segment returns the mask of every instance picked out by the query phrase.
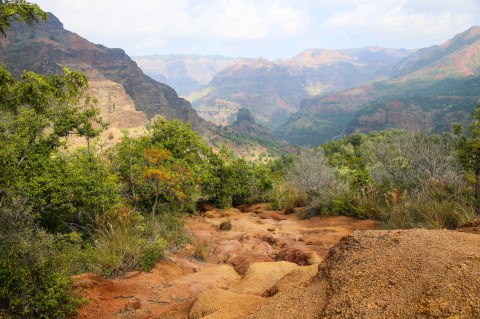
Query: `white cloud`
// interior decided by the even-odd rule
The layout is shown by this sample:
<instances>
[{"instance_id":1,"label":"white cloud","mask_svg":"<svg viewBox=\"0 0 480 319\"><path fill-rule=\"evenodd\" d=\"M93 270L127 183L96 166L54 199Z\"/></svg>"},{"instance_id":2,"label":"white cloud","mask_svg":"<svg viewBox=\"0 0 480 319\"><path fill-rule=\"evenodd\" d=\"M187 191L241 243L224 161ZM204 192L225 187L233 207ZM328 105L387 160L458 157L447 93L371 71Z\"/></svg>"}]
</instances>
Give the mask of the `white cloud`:
<instances>
[{"instance_id":1,"label":"white cloud","mask_svg":"<svg viewBox=\"0 0 480 319\"><path fill-rule=\"evenodd\" d=\"M451 0L446 1L442 0L416 0L357 1L351 0L355 3L353 7L335 12L325 20L322 26L324 30L335 30L342 33L346 39L356 39L363 38L370 41L374 40L392 45L396 43L406 46L417 46L423 42L442 41L474 25L476 21L476 13L480 8L480 4L473 0L458 0L465 6L461 7L458 3L452 4Z\"/></svg>"},{"instance_id":2,"label":"white cloud","mask_svg":"<svg viewBox=\"0 0 480 319\"><path fill-rule=\"evenodd\" d=\"M173 0L86 0L78 1L56 0L33 0L46 10L51 11L61 19L66 28L96 43L101 43L110 47L121 47L131 54L180 53L221 54L239 56L287 57L310 47L340 48L370 45L379 45L395 47L421 47L433 44L439 44L456 34L479 22L480 0L386 0Z\"/></svg>"}]
</instances>

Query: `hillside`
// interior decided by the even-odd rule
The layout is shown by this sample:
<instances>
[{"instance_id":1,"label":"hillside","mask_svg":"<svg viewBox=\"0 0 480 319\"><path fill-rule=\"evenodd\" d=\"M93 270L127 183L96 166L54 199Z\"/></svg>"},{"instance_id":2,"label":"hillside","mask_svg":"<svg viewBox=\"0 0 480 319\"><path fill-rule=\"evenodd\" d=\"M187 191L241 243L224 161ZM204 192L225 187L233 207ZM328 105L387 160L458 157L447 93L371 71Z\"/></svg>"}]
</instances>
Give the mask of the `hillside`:
<instances>
[{"instance_id":1,"label":"hillside","mask_svg":"<svg viewBox=\"0 0 480 319\"><path fill-rule=\"evenodd\" d=\"M334 94L309 98L302 101L302 109L291 117L287 122L275 132L275 136L300 145L318 145L328 140L357 129L364 132L392 127L439 132L448 130L453 122L457 121L465 124L476 105L480 91L479 85L480 43L480 27L474 27L459 35L442 45L419 50L388 70L393 78L350 89Z\"/></svg>"},{"instance_id":2,"label":"hillside","mask_svg":"<svg viewBox=\"0 0 480 319\"><path fill-rule=\"evenodd\" d=\"M241 108L247 108L251 110L256 120L270 128L277 127L287 120L289 116L299 110L301 100L311 96L322 95L335 92L384 77L390 72L388 68L408 55L408 51L375 47L335 51L326 49L309 49L290 59L285 59L272 62L264 59L244 59L218 73L208 86L188 98L201 116L217 124L226 125L233 122L237 111Z\"/></svg>"},{"instance_id":3,"label":"hillside","mask_svg":"<svg viewBox=\"0 0 480 319\"><path fill-rule=\"evenodd\" d=\"M245 132L239 133L234 132L219 135L216 127L199 116L187 100L178 97L174 89L167 85L156 81L145 75L133 60L122 49L110 49L98 44L94 44L76 34L64 29L62 24L53 14L49 14L48 24L39 24L34 30L22 25L17 25L8 33L8 37L0 39L0 59L15 76L19 76L25 69L44 74L58 72L60 64L82 72L87 76L89 83L89 93L98 101L97 105L100 110L102 118L110 124L102 136L102 143L118 140L126 129L132 137L144 134L146 122L156 115L161 115L168 119L177 119L191 124L192 128L202 134L209 144L217 147L225 143L235 152L248 158L256 158L260 155L279 151L278 147L271 147L271 142L258 144L258 137ZM71 143L80 143L74 139Z\"/></svg>"},{"instance_id":4,"label":"hillside","mask_svg":"<svg viewBox=\"0 0 480 319\"><path fill-rule=\"evenodd\" d=\"M216 74L223 69L235 63L238 59L220 56L181 55L172 55L162 55L134 56L132 58L147 75L160 82L165 83L171 86L177 91L180 96L188 96L194 91L198 90L209 83Z\"/></svg>"},{"instance_id":5,"label":"hillside","mask_svg":"<svg viewBox=\"0 0 480 319\"><path fill-rule=\"evenodd\" d=\"M131 58L121 49L110 49L103 46L94 44L76 34L64 29L62 24L54 15L50 14L48 24L41 24L34 30L22 25L17 25L9 32L8 37L0 39L0 59L14 75L18 75L24 70L29 70L40 73L49 73L56 72L59 68L58 63L85 73L91 82L99 82L93 86L101 91L101 83L113 82L122 86L125 92L132 100L136 110L144 113L148 119L158 114L162 115L169 119L175 118L186 122L190 122L195 129L200 130L210 125L197 115L186 100L179 98L173 89L146 76Z\"/></svg>"}]
</instances>

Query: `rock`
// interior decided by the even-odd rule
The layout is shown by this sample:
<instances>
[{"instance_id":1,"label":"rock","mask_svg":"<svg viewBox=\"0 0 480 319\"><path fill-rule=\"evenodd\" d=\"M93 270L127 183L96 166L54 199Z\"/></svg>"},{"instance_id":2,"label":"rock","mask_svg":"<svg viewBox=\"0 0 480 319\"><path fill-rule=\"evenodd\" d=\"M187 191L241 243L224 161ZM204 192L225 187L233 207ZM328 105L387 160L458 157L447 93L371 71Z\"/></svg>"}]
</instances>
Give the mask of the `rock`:
<instances>
[{"instance_id":1,"label":"rock","mask_svg":"<svg viewBox=\"0 0 480 319\"><path fill-rule=\"evenodd\" d=\"M134 310L141 308L141 303L139 299L135 299L127 303L124 309L125 311L129 311Z\"/></svg>"},{"instance_id":2,"label":"rock","mask_svg":"<svg viewBox=\"0 0 480 319\"><path fill-rule=\"evenodd\" d=\"M219 265L217 266L213 266L203 269L196 273L186 275L175 280L161 290L161 298L156 302L163 302L182 301L194 298L204 291L214 288L220 288L225 289L240 281L240 277L237 273L230 265Z\"/></svg>"},{"instance_id":3,"label":"rock","mask_svg":"<svg viewBox=\"0 0 480 319\"><path fill-rule=\"evenodd\" d=\"M279 220L284 220L288 218L284 215L278 212L274 211L266 211L259 213L257 216L262 219L266 219Z\"/></svg>"},{"instance_id":4,"label":"rock","mask_svg":"<svg viewBox=\"0 0 480 319\"><path fill-rule=\"evenodd\" d=\"M191 310L189 315L189 319L198 319L202 318L215 319L233 319L241 317L257 307L265 301L265 298L258 296L234 293L227 290L217 289L213 289L204 292L198 296L198 298Z\"/></svg>"},{"instance_id":5,"label":"rock","mask_svg":"<svg viewBox=\"0 0 480 319\"><path fill-rule=\"evenodd\" d=\"M231 289L234 292L244 294L263 295L268 290L275 285L276 282L284 276L299 267L297 264L284 261L278 262L259 262L250 264L250 265L241 281L236 286Z\"/></svg>"},{"instance_id":6,"label":"rock","mask_svg":"<svg viewBox=\"0 0 480 319\"><path fill-rule=\"evenodd\" d=\"M299 267L286 275L276 282L275 285L268 290L262 295L265 297L270 297L280 292L288 291L304 284L313 278L317 274L318 270L318 264L314 264L312 265L303 267Z\"/></svg>"},{"instance_id":7,"label":"rock","mask_svg":"<svg viewBox=\"0 0 480 319\"><path fill-rule=\"evenodd\" d=\"M280 260L292 262L298 265L303 266L311 265L316 263L318 264L321 260L317 253L309 249L303 245L289 245L278 253L275 259Z\"/></svg>"},{"instance_id":8,"label":"rock","mask_svg":"<svg viewBox=\"0 0 480 319\"><path fill-rule=\"evenodd\" d=\"M241 275L245 274L245 273L250 265L250 264L258 262L273 262L274 260L273 258L260 254L250 253L252 254L243 254L236 256L232 258L229 258L227 262L234 267L237 272Z\"/></svg>"},{"instance_id":9,"label":"rock","mask_svg":"<svg viewBox=\"0 0 480 319\"><path fill-rule=\"evenodd\" d=\"M219 230L221 231L225 231L230 230L232 229L232 225L230 221L226 221L222 222L219 226Z\"/></svg>"}]
</instances>

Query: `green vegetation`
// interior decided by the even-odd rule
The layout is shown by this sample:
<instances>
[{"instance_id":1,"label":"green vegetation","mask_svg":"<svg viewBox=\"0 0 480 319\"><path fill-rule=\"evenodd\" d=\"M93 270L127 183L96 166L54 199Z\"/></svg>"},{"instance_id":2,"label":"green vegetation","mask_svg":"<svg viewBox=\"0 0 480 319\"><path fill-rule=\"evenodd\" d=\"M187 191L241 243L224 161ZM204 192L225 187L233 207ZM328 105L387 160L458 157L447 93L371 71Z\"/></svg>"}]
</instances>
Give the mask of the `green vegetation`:
<instances>
[{"instance_id":1,"label":"green vegetation","mask_svg":"<svg viewBox=\"0 0 480 319\"><path fill-rule=\"evenodd\" d=\"M26 71L16 79L4 66L0 66L0 195L0 317L64 318L75 314L76 310L84 301L71 287L71 275L87 271L95 271L106 276L120 276L133 269L149 271L167 250L190 241L182 226L182 215L193 212L197 199L202 198L223 207L263 199L271 186L266 169L261 166L236 158L226 149L216 155L187 124L156 118L149 124L149 134L139 138L124 137L118 144L103 153L95 148L95 139L105 127L93 100L86 94L88 83L84 75L61 66L58 74L42 75ZM5 34L11 23L22 21L30 25L47 17L36 5L23 1L1 1L0 32ZM85 137L86 147L73 150L66 144L66 137L72 135ZM206 249L199 249L198 257L205 255Z\"/></svg>"},{"instance_id":2,"label":"green vegetation","mask_svg":"<svg viewBox=\"0 0 480 319\"><path fill-rule=\"evenodd\" d=\"M284 208L286 213L293 213L295 207L307 205L306 215L329 214L379 219L387 228L454 228L479 212L480 176L480 104L466 135L457 124L453 134L436 135L390 130L365 134L355 133L294 156L281 155L283 144L261 141L279 158L266 164L261 161L250 162L236 156L223 145L216 154L186 123L156 117L150 122L146 136L133 138L126 135L107 151L100 151L95 146L95 139L105 127L93 100L85 93L89 85L84 75L63 67L60 74L41 75L26 71L17 79L4 66L0 66L0 232L0 317L51 318L66 318L74 315L78 307L85 302L71 287L71 275L92 270L105 276L120 276L133 269L150 270L164 253L190 241L182 226L182 217L193 212L198 201L206 201L220 208L269 200L274 209ZM38 7L23 1L2 1L0 7L8 14L0 17L0 32L4 33L12 21L23 21L29 24L46 17ZM192 257L205 261L211 253L210 242L193 242ZM70 135L85 137L86 146L75 150L69 149L65 139ZM248 142L249 136L235 135L227 130L219 133ZM227 231L232 226L227 222L220 228Z\"/></svg>"},{"instance_id":3,"label":"green vegetation","mask_svg":"<svg viewBox=\"0 0 480 319\"><path fill-rule=\"evenodd\" d=\"M473 127L479 123L477 118L470 127L470 135L461 138L449 133L439 136L395 130L389 130L367 134L355 133L325 144L314 150L307 151L301 154L285 167L284 178L278 181L275 189L282 187L289 190L287 194L305 194L307 203L306 216L319 214L342 215L381 220L385 228L412 228L416 227L437 228L455 228L474 216L475 197L479 194L474 180L468 175L476 172L472 162L477 158L471 146L479 141ZM288 208L285 202L281 207Z\"/></svg>"},{"instance_id":4,"label":"green vegetation","mask_svg":"<svg viewBox=\"0 0 480 319\"><path fill-rule=\"evenodd\" d=\"M276 157L281 156L286 153L284 149L289 147L292 148L292 146L289 146L286 142L277 140L272 140L267 138L263 138L255 135L235 131L227 127L218 127L212 130L215 134L233 142L238 145L248 145L253 147L259 145L265 147L268 151L270 157Z\"/></svg>"}]
</instances>

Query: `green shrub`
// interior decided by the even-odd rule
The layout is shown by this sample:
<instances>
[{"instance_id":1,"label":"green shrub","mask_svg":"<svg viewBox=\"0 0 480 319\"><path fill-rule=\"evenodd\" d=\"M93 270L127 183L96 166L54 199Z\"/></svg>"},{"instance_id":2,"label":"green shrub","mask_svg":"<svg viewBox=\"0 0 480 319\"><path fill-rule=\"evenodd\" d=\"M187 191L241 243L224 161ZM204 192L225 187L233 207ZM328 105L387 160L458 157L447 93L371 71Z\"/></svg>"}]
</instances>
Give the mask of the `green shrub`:
<instances>
[{"instance_id":1,"label":"green shrub","mask_svg":"<svg viewBox=\"0 0 480 319\"><path fill-rule=\"evenodd\" d=\"M301 191L296 188L290 183L289 183L282 180L277 182L273 186L270 197L271 197L270 205L271 209L275 210L279 210L283 209L292 211L296 207L303 207L307 205L306 195Z\"/></svg>"},{"instance_id":2,"label":"green shrub","mask_svg":"<svg viewBox=\"0 0 480 319\"><path fill-rule=\"evenodd\" d=\"M164 251L166 246L166 242L161 238L157 238L151 241L146 241L141 251L141 256L139 264L139 268L143 271L150 271L155 265L164 255Z\"/></svg>"},{"instance_id":3,"label":"green shrub","mask_svg":"<svg viewBox=\"0 0 480 319\"><path fill-rule=\"evenodd\" d=\"M35 226L33 222L33 217L21 207L1 208L0 213L0 310L4 317L40 318L65 318L75 314L77 309L84 301L72 291L68 265L63 251L56 246L56 235L49 234Z\"/></svg>"}]
</instances>

